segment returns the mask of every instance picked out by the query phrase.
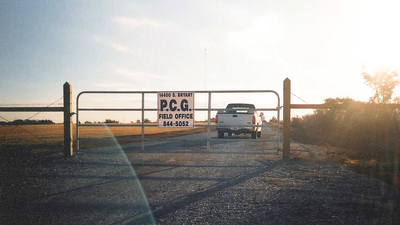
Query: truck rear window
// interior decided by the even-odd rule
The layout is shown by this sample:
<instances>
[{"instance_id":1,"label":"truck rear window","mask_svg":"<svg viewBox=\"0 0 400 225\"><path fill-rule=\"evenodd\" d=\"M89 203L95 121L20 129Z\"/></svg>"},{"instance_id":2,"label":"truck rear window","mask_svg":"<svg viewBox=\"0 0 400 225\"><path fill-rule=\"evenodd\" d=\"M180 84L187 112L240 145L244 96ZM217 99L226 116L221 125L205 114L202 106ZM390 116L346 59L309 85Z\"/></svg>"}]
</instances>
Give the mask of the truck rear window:
<instances>
[{"instance_id":1,"label":"truck rear window","mask_svg":"<svg viewBox=\"0 0 400 225\"><path fill-rule=\"evenodd\" d=\"M253 113L255 109L255 106L251 104L229 104L226 108L225 113Z\"/></svg>"}]
</instances>

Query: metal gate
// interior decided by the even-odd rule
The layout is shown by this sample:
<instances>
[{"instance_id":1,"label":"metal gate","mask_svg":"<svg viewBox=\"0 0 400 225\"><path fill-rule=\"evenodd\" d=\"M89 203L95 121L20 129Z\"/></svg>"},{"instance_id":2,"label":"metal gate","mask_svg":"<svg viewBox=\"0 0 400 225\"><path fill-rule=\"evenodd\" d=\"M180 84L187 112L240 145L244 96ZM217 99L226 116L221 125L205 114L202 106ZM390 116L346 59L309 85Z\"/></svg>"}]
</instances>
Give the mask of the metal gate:
<instances>
[{"instance_id":1,"label":"metal gate","mask_svg":"<svg viewBox=\"0 0 400 225\"><path fill-rule=\"evenodd\" d=\"M158 111L157 106L153 108L145 108L145 96L151 94L157 94L157 91L142 91L144 92L136 91L83 91L78 94L76 104L76 149L79 150L80 148L79 144L80 140L91 139L107 139L105 138L84 138L80 137L79 128L85 126L104 126L101 124L80 124L79 119L79 112L84 111L122 111L141 112L141 124L109 124L106 126L112 126L141 127L141 138L127 138L123 140L140 140L142 145L142 151L145 147L145 142L150 139L145 138L145 127L156 127L158 124L145 124L145 112L151 111L156 112ZM215 125L211 124L211 112L216 111L225 110L225 108L212 108L211 106L212 94L228 93L268 93L275 94L277 99L276 108L257 108L258 111L276 111L277 125L268 125L263 123L263 125L252 125L256 127L276 127L277 134L277 138L273 140L269 139L267 140L261 139L252 141L276 141L276 149L278 154L280 150L279 144L280 140L279 124L280 118L280 98L278 93L272 90L236 90L234 91L188 91L197 94L208 94L207 108L195 108L195 111L203 111L208 112L207 117L207 124L200 125L202 124L195 125L195 127L207 127L207 150L210 150L210 142L215 140L221 141L221 139L211 139L211 127L215 127ZM79 108L79 102L81 95L94 95L96 94L118 94L141 95L141 106L133 108ZM184 92L183 90L178 92Z\"/></svg>"}]
</instances>

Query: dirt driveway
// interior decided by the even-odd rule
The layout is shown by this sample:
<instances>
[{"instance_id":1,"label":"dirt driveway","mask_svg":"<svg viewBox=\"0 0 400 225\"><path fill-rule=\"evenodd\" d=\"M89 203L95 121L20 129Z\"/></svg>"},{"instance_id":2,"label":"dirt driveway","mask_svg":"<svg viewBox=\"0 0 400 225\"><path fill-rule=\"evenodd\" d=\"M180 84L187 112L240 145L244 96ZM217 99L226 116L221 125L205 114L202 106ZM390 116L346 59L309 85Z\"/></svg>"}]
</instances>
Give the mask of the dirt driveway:
<instances>
[{"instance_id":1,"label":"dirt driveway","mask_svg":"<svg viewBox=\"0 0 400 225\"><path fill-rule=\"evenodd\" d=\"M120 147L85 150L77 152L74 157L66 158L59 154L25 162L21 165L2 165L1 200L2 198L0 224L199 224L399 224L400 194L393 188L378 180L369 178L350 171L336 164L323 160L324 150L310 146L304 150L304 146L293 145L293 158L283 161L271 142L254 142L248 137L238 136L221 140L215 139L208 151L204 141L200 139L203 134L194 134L189 136L154 142L146 145L145 151L141 151L141 146L135 145ZM296 156L311 156L319 160L306 160ZM218 136L213 132L212 137Z\"/></svg>"}]
</instances>

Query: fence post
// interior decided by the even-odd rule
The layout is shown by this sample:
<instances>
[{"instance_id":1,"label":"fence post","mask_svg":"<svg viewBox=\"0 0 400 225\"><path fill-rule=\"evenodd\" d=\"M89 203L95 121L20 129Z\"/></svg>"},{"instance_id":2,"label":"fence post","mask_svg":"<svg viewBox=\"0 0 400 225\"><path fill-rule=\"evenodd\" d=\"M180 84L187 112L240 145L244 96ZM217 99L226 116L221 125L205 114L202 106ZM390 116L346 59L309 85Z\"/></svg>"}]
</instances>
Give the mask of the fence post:
<instances>
[{"instance_id":1,"label":"fence post","mask_svg":"<svg viewBox=\"0 0 400 225\"><path fill-rule=\"evenodd\" d=\"M286 78L284 81L283 107L283 158L289 158L290 156L290 116L291 110L290 106L291 102L291 83L290 79Z\"/></svg>"},{"instance_id":2,"label":"fence post","mask_svg":"<svg viewBox=\"0 0 400 225\"><path fill-rule=\"evenodd\" d=\"M71 156L73 155L72 132L72 94L71 86L67 81L63 86L63 90L64 110L64 155L67 156Z\"/></svg>"}]
</instances>

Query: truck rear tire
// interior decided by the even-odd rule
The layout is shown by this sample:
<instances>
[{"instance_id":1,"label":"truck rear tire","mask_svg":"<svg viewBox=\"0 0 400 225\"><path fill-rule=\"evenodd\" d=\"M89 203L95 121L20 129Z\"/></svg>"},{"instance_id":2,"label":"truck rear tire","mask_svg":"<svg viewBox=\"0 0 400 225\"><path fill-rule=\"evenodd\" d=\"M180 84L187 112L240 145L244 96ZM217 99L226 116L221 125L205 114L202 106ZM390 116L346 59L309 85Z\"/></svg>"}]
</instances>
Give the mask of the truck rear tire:
<instances>
[{"instance_id":1,"label":"truck rear tire","mask_svg":"<svg viewBox=\"0 0 400 225\"><path fill-rule=\"evenodd\" d=\"M224 136L224 132L218 131L218 138L223 138Z\"/></svg>"},{"instance_id":2,"label":"truck rear tire","mask_svg":"<svg viewBox=\"0 0 400 225\"><path fill-rule=\"evenodd\" d=\"M257 131L253 131L252 134L252 139L257 139Z\"/></svg>"}]
</instances>

